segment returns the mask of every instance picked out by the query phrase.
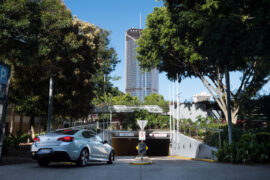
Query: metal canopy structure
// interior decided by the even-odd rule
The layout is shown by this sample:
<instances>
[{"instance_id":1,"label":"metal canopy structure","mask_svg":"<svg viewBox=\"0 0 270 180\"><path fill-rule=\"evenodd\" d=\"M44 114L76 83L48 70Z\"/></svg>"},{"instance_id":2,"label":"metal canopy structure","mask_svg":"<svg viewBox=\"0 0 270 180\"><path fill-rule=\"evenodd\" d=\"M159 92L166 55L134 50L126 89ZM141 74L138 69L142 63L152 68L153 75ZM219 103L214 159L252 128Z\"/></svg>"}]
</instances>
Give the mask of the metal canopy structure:
<instances>
[{"instance_id":1,"label":"metal canopy structure","mask_svg":"<svg viewBox=\"0 0 270 180\"><path fill-rule=\"evenodd\" d=\"M119 113L131 113L135 111L142 110L146 110L150 113L157 113L162 114L163 112L162 108L161 108L157 105L144 105L136 106L118 105L112 105L114 106L110 106L96 107L95 108L93 112L94 113L112 112Z\"/></svg>"}]
</instances>

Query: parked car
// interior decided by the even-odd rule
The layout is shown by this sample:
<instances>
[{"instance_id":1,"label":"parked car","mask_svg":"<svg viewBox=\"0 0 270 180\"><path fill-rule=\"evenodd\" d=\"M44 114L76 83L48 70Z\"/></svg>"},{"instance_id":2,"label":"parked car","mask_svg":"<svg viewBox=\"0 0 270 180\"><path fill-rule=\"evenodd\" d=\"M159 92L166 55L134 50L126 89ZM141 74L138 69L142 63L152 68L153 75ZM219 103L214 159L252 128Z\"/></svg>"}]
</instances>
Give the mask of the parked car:
<instances>
[{"instance_id":1,"label":"parked car","mask_svg":"<svg viewBox=\"0 0 270 180\"><path fill-rule=\"evenodd\" d=\"M31 153L33 158L37 160L38 164L41 166L47 166L51 161L66 162L75 162L79 166L85 166L88 162L93 161L104 161L108 163L108 164L112 164L114 159L114 150L107 142L102 140L95 132L89 130L81 129L74 129L70 128L68 129L63 129L57 130L51 133L38 136L34 139L34 142L31 147Z\"/></svg>"}]
</instances>

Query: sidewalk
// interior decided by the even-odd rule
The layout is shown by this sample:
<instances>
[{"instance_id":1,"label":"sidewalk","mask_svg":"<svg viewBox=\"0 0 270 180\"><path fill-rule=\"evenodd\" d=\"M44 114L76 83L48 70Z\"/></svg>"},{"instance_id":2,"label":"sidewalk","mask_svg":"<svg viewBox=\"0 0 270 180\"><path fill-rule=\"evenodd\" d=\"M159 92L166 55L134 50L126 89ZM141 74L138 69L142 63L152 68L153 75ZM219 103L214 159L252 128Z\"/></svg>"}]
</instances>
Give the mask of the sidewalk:
<instances>
[{"instance_id":1,"label":"sidewalk","mask_svg":"<svg viewBox=\"0 0 270 180\"><path fill-rule=\"evenodd\" d=\"M26 143L24 144L20 144L19 148L18 149L14 148L10 148L9 151L10 152L6 155L3 155L2 153L2 159L0 161L0 166L5 165L21 164L26 163L33 163L36 161L34 160L33 160L30 153L31 145L32 144Z\"/></svg>"},{"instance_id":2,"label":"sidewalk","mask_svg":"<svg viewBox=\"0 0 270 180\"><path fill-rule=\"evenodd\" d=\"M34 161L29 154L29 156L23 156L25 157L19 156L10 156L6 155L8 156L3 156L1 160L0 161L0 166L7 165L23 164L24 163L35 163L35 159Z\"/></svg>"}]
</instances>

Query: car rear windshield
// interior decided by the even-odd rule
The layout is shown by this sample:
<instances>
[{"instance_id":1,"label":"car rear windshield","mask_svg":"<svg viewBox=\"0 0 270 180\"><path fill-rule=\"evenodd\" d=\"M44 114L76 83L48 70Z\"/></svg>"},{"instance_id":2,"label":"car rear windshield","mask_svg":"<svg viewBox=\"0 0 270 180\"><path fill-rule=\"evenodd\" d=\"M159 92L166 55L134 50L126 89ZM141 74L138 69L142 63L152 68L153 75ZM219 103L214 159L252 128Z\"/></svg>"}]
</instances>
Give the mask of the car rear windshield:
<instances>
[{"instance_id":1,"label":"car rear windshield","mask_svg":"<svg viewBox=\"0 0 270 180\"><path fill-rule=\"evenodd\" d=\"M54 133L60 134L73 135L77 132L78 132L78 130L70 129L65 129L63 130L56 130Z\"/></svg>"}]
</instances>

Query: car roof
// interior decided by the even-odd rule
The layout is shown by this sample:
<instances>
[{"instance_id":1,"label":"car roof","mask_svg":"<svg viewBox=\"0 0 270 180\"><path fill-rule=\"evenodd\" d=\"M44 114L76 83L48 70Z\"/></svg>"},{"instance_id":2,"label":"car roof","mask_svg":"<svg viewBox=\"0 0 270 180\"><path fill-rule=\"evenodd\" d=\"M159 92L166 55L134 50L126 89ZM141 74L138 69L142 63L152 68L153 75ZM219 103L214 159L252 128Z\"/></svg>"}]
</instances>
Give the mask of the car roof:
<instances>
[{"instance_id":1,"label":"car roof","mask_svg":"<svg viewBox=\"0 0 270 180\"><path fill-rule=\"evenodd\" d=\"M95 131L87 129L88 128L82 128L74 127L70 127L68 128L58 129L54 131L56 132L57 131L61 131L65 132L66 130L66 132L71 131L76 132L74 134L80 131L88 131L96 135L97 133Z\"/></svg>"}]
</instances>

